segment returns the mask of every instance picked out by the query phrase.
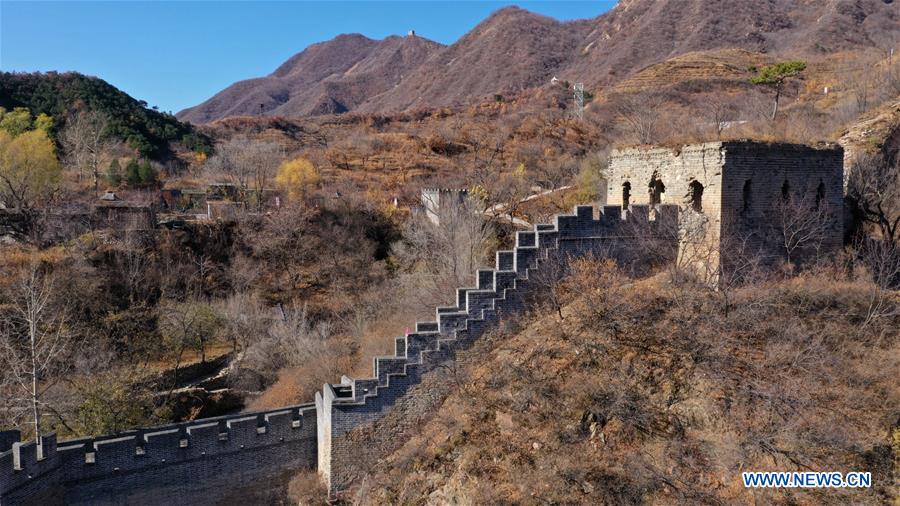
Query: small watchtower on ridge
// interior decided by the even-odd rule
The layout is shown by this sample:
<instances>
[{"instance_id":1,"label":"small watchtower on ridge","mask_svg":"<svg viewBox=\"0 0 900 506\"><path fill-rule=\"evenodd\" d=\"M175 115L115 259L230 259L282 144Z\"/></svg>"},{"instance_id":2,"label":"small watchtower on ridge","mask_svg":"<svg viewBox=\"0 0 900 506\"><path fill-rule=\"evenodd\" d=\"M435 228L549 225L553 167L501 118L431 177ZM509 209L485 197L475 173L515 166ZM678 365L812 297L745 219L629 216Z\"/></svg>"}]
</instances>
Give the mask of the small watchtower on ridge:
<instances>
[{"instance_id":1,"label":"small watchtower on ridge","mask_svg":"<svg viewBox=\"0 0 900 506\"><path fill-rule=\"evenodd\" d=\"M468 190L455 188L424 188L421 193L421 203L427 218L436 225L440 223L440 219L442 214L459 208L460 205L465 203L469 196Z\"/></svg>"}]
</instances>

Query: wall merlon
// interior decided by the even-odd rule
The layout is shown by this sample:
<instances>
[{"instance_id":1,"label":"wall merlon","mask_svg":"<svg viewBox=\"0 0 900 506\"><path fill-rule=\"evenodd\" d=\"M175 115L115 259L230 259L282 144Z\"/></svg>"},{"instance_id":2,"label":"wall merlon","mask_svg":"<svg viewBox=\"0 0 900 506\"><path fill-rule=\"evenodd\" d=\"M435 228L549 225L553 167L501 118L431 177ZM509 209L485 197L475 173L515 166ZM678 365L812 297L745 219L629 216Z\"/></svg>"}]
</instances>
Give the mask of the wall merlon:
<instances>
[{"instance_id":1,"label":"wall merlon","mask_svg":"<svg viewBox=\"0 0 900 506\"><path fill-rule=\"evenodd\" d=\"M466 292L472 288L457 288L457 298L456 302L457 306L456 305L457 310L465 308Z\"/></svg>"},{"instance_id":2,"label":"wall merlon","mask_svg":"<svg viewBox=\"0 0 900 506\"><path fill-rule=\"evenodd\" d=\"M533 231L516 231L516 248L528 247L532 247L536 246L535 239L537 234Z\"/></svg>"},{"instance_id":3,"label":"wall merlon","mask_svg":"<svg viewBox=\"0 0 900 506\"><path fill-rule=\"evenodd\" d=\"M390 357L378 357L374 358L376 375L379 381L379 385L385 386L389 383L388 375L395 374L404 374L407 361L404 353L404 356Z\"/></svg>"},{"instance_id":4,"label":"wall merlon","mask_svg":"<svg viewBox=\"0 0 900 506\"><path fill-rule=\"evenodd\" d=\"M462 312L454 312L452 313L442 313L438 314L439 325L441 334L445 334L465 328L467 318L468 318L467 314Z\"/></svg>"},{"instance_id":5,"label":"wall merlon","mask_svg":"<svg viewBox=\"0 0 900 506\"><path fill-rule=\"evenodd\" d=\"M573 211L578 220L583 223L587 223L593 220L593 206L587 205L579 205L575 206Z\"/></svg>"},{"instance_id":6,"label":"wall merlon","mask_svg":"<svg viewBox=\"0 0 900 506\"><path fill-rule=\"evenodd\" d=\"M559 234L556 230L543 230L541 231L537 231L537 246L540 248L552 248L556 247Z\"/></svg>"},{"instance_id":7,"label":"wall merlon","mask_svg":"<svg viewBox=\"0 0 900 506\"><path fill-rule=\"evenodd\" d=\"M517 275L515 271L495 271L493 284L495 289L499 294L506 290L515 289Z\"/></svg>"},{"instance_id":8,"label":"wall merlon","mask_svg":"<svg viewBox=\"0 0 900 506\"><path fill-rule=\"evenodd\" d=\"M609 224L614 223L618 223L622 221L622 210L621 206L602 206L602 221Z\"/></svg>"},{"instance_id":9,"label":"wall merlon","mask_svg":"<svg viewBox=\"0 0 900 506\"><path fill-rule=\"evenodd\" d=\"M437 322L416 322L416 332L438 332L439 328Z\"/></svg>"},{"instance_id":10,"label":"wall merlon","mask_svg":"<svg viewBox=\"0 0 900 506\"><path fill-rule=\"evenodd\" d=\"M509 271L514 269L514 251L496 251L496 262L495 269L498 271Z\"/></svg>"},{"instance_id":11,"label":"wall merlon","mask_svg":"<svg viewBox=\"0 0 900 506\"><path fill-rule=\"evenodd\" d=\"M520 277L527 275L527 269L534 266L539 252L538 248L534 247L516 247L515 254L514 269Z\"/></svg>"},{"instance_id":12,"label":"wall merlon","mask_svg":"<svg viewBox=\"0 0 900 506\"><path fill-rule=\"evenodd\" d=\"M493 284L494 280L494 270L486 270L482 269L477 271L477 288L480 290L493 290L494 288Z\"/></svg>"}]
</instances>

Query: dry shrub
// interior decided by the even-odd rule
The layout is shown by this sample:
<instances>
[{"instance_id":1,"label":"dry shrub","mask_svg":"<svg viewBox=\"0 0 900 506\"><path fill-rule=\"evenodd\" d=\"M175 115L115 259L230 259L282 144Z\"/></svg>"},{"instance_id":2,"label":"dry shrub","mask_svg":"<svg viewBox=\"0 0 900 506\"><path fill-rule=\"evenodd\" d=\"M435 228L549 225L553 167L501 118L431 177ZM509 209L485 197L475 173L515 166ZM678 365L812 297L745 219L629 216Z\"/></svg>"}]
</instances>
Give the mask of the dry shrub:
<instances>
[{"instance_id":1,"label":"dry shrub","mask_svg":"<svg viewBox=\"0 0 900 506\"><path fill-rule=\"evenodd\" d=\"M290 481L288 487L288 495L293 504L300 506L317 506L329 504L327 490L315 470L308 470L297 473Z\"/></svg>"},{"instance_id":2,"label":"dry shrub","mask_svg":"<svg viewBox=\"0 0 900 506\"><path fill-rule=\"evenodd\" d=\"M865 323L871 282L830 271L806 274L793 278L748 284L734 289L732 310L725 314L715 291L702 285L670 285L655 279L624 283L611 264L587 260L573 264L568 284L585 295L565 307L565 321L546 313L519 332L476 344L474 364L462 372L461 387L447 399L441 409L369 479L369 497L401 503L428 497L440 502L474 503L713 504L791 503L796 504L882 504L897 499L893 483L891 435L896 432L900 397L896 388L896 371L900 369L900 341L898 316ZM742 487L739 473L746 471L872 471L872 489L822 490L749 490ZM895 292L888 303L896 310L900 302Z\"/></svg>"}]
</instances>

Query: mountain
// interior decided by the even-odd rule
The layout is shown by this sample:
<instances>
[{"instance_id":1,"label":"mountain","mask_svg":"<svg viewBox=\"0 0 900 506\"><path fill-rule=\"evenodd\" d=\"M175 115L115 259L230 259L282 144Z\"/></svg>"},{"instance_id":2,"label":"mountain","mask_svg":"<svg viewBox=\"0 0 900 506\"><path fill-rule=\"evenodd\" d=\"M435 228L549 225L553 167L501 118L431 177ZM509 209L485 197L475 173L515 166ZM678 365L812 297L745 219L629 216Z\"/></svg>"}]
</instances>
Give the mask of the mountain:
<instances>
[{"instance_id":1,"label":"mountain","mask_svg":"<svg viewBox=\"0 0 900 506\"><path fill-rule=\"evenodd\" d=\"M580 58L560 73L573 80L579 80L593 86L614 84L646 66L686 53L714 49L734 48L757 52L806 57L846 50L874 47L889 47L900 35L900 3L883 0L751 0L736 2L729 0L622 0L608 13L586 22L592 28L579 47Z\"/></svg>"},{"instance_id":2,"label":"mountain","mask_svg":"<svg viewBox=\"0 0 900 506\"><path fill-rule=\"evenodd\" d=\"M43 113L53 117L60 128L70 114L78 110L99 111L109 118L108 134L125 142L143 157L165 160L171 153L170 143L179 142L185 147L193 151L209 152L212 143L189 124L180 121L171 115L147 107L147 103L134 98L101 79L73 72L21 73L0 72L0 106L9 109L20 107L28 108L35 115Z\"/></svg>"},{"instance_id":3,"label":"mountain","mask_svg":"<svg viewBox=\"0 0 900 506\"><path fill-rule=\"evenodd\" d=\"M565 23L515 7L506 7L494 13L457 41L421 64L410 77L380 96L373 97L360 107L360 111L375 112L413 108L462 104L470 100L535 86L548 82L560 68L571 63L576 54L575 50L584 34L584 28L577 24Z\"/></svg>"},{"instance_id":4,"label":"mountain","mask_svg":"<svg viewBox=\"0 0 900 506\"><path fill-rule=\"evenodd\" d=\"M573 82L584 82L590 91L618 83L647 67L690 52L729 49L794 57L813 57L843 51L895 45L900 33L900 2L879 0L622 0L609 12L592 19L562 22L512 6L498 10L449 47L414 37L392 37L375 42L360 35L344 35L309 48L295 56L269 76L236 83L204 103L179 113L178 118L201 123L230 116L260 114L288 116L299 116L350 111L383 112L458 105L544 84L554 76Z\"/></svg>"},{"instance_id":5,"label":"mountain","mask_svg":"<svg viewBox=\"0 0 900 506\"><path fill-rule=\"evenodd\" d=\"M268 76L235 83L200 105L178 112L179 119L196 123L204 123L229 116L268 115L287 117L346 112L354 109L367 98L381 93L397 84L414 68L443 46L435 42L413 35L405 37L392 36L380 41L372 40L357 33L339 36L329 41L312 45L288 60Z\"/></svg>"}]
</instances>

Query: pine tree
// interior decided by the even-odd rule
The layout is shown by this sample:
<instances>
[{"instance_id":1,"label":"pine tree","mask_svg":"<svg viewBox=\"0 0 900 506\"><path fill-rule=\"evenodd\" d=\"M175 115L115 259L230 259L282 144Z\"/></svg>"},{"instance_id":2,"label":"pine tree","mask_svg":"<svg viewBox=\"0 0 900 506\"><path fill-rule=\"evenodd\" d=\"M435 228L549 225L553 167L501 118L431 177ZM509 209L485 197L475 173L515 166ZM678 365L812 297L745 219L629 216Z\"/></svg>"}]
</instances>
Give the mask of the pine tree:
<instances>
[{"instance_id":1,"label":"pine tree","mask_svg":"<svg viewBox=\"0 0 900 506\"><path fill-rule=\"evenodd\" d=\"M141 184L140 169L137 160L131 159L128 163L126 167L126 181L129 187L136 187Z\"/></svg>"},{"instance_id":2,"label":"pine tree","mask_svg":"<svg viewBox=\"0 0 900 506\"><path fill-rule=\"evenodd\" d=\"M141 183L146 186L152 186L156 184L157 180L157 175L156 171L152 166L148 160L141 161L139 168L139 175Z\"/></svg>"},{"instance_id":3,"label":"pine tree","mask_svg":"<svg viewBox=\"0 0 900 506\"><path fill-rule=\"evenodd\" d=\"M767 86L771 88L775 91L774 107L770 119L774 120L777 114L779 107L779 102L784 85L787 80L799 76L807 67L805 61L795 60L778 63L764 67L751 79L751 84Z\"/></svg>"},{"instance_id":4,"label":"pine tree","mask_svg":"<svg viewBox=\"0 0 900 506\"><path fill-rule=\"evenodd\" d=\"M119 163L118 159L113 159L109 166L107 170L107 179L108 183L112 186L117 187L122 183L123 176L121 167Z\"/></svg>"}]
</instances>

